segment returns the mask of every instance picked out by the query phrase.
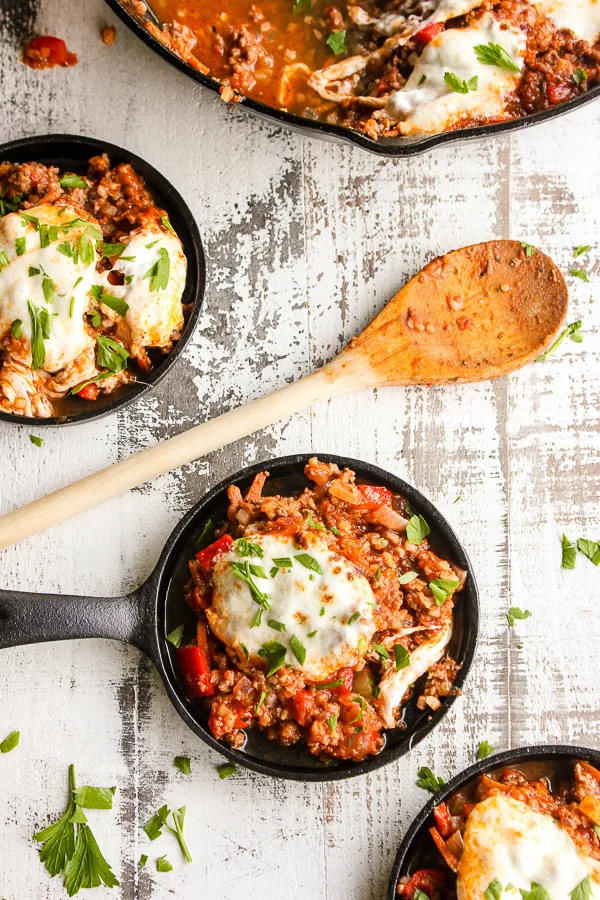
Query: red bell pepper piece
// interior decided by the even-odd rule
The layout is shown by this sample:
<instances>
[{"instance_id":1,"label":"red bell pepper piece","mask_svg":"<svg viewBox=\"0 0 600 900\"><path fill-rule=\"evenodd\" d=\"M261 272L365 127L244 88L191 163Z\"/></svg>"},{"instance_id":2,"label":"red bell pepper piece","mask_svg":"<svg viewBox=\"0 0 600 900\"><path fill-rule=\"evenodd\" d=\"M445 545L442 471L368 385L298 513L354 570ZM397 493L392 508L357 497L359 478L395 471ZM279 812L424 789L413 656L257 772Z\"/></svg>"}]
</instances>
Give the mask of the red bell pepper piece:
<instances>
[{"instance_id":1,"label":"red bell pepper piece","mask_svg":"<svg viewBox=\"0 0 600 900\"><path fill-rule=\"evenodd\" d=\"M188 698L208 697L216 693L210 681L210 668L206 652L201 648L193 646L185 646L178 649L178 662L180 672L185 684L185 691Z\"/></svg>"},{"instance_id":2,"label":"red bell pepper piece","mask_svg":"<svg viewBox=\"0 0 600 900\"><path fill-rule=\"evenodd\" d=\"M413 36L413 40L418 43L427 44L445 30L445 25L441 22L436 22L430 24L418 32Z\"/></svg>"},{"instance_id":3,"label":"red bell pepper piece","mask_svg":"<svg viewBox=\"0 0 600 900\"><path fill-rule=\"evenodd\" d=\"M230 535L226 534L207 547L196 554L196 558L207 571L211 571L214 566L216 558L219 554L226 552L230 549L234 542Z\"/></svg>"},{"instance_id":4,"label":"red bell pepper piece","mask_svg":"<svg viewBox=\"0 0 600 900\"><path fill-rule=\"evenodd\" d=\"M331 693L340 696L346 695L352 692L353 678L353 669L347 667L339 670L324 682L314 686L319 690L327 690Z\"/></svg>"},{"instance_id":5,"label":"red bell pepper piece","mask_svg":"<svg viewBox=\"0 0 600 900\"><path fill-rule=\"evenodd\" d=\"M378 486L366 485L357 485L359 491L362 495L361 508L373 511L384 505L391 505L392 499L392 494L387 488Z\"/></svg>"},{"instance_id":6,"label":"red bell pepper piece","mask_svg":"<svg viewBox=\"0 0 600 900\"><path fill-rule=\"evenodd\" d=\"M77 396L85 400L89 401L93 401L97 399L99 392L99 387L95 384L89 384L81 390L77 392Z\"/></svg>"},{"instance_id":7,"label":"red bell pepper piece","mask_svg":"<svg viewBox=\"0 0 600 900\"><path fill-rule=\"evenodd\" d=\"M573 90L574 82L571 84L561 81L552 83L547 83L546 91L548 100L551 105L556 105L570 98L574 92Z\"/></svg>"},{"instance_id":8,"label":"red bell pepper piece","mask_svg":"<svg viewBox=\"0 0 600 900\"><path fill-rule=\"evenodd\" d=\"M434 809L433 813L438 830L443 838L447 839L456 831L456 827L447 805L446 803L441 803Z\"/></svg>"},{"instance_id":9,"label":"red bell pepper piece","mask_svg":"<svg viewBox=\"0 0 600 900\"><path fill-rule=\"evenodd\" d=\"M407 900L411 900L417 890L422 890L430 896L433 891L442 889L446 884L446 878L443 873L432 869L422 869L413 874L409 880L403 887L402 894Z\"/></svg>"},{"instance_id":10,"label":"red bell pepper piece","mask_svg":"<svg viewBox=\"0 0 600 900\"><path fill-rule=\"evenodd\" d=\"M315 702L314 695L306 689L302 689L295 694L291 699L290 704L290 711L294 719L302 726L306 726L309 722L315 706Z\"/></svg>"}]
</instances>

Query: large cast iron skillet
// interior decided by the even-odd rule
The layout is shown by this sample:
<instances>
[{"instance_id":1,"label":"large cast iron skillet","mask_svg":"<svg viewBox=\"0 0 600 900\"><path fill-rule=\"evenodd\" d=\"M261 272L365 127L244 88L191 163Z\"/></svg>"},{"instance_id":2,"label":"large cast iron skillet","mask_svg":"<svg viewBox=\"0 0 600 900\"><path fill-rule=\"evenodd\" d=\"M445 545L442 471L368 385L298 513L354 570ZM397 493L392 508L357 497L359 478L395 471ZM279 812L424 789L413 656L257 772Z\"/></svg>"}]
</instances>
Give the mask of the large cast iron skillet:
<instances>
[{"instance_id":1,"label":"large cast iron skillet","mask_svg":"<svg viewBox=\"0 0 600 900\"><path fill-rule=\"evenodd\" d=\"M288 495L310 484L302 472L309 455L296 455L256 465L219 484L193 509L186 515L171 535L152 575L138 590L122 598L104 598L49 595L0 591L0 648L46 641L95 637L111 638L133 644L150 657L161 675L167 692L179 715L203 741L233 761L263 774L302 781L334 781L370 772L398 758L421 740L440 722L456 698L448 697L437 712L421 712L411 703L405 714L406 729L389 731L385 748L380 754L357 765L346 763L323 766L305 751L283 747L265 739L257 729L251 730L245 750L234 750L210 735L201 701L186 700L176 669L174 648L164 638L174 628L185 622L184 642L195 635L195 618L183 600L182 589L189 577L188 562L195 555L194 541L209 518L217 522L225 519L228 502L224 490L233 482L245 493L256 473L267 468L271 476L266 485L266 493ZM478 630L478 600L476 583L468 557L449 524L429 501L415 489L400 479L374 466L356 460L319 454L319 459L352 468L363 482L384 485L408 498L413 509L422 514L430 525L434 547L468 572L467 583L456 604L455 625L450 651L462 667L457 682L459 689L463 684L473 660Z\"/></svg>"},{"instance_id":2,"label":"large cast iron skillet","mask_svg":"<svg viewBox=\"0 0 600 900\"><path fill-rule=\"evenodd\" d=\"M235 106L242 106L256 114L300 133L307 133L333 142L355 144L375 154L388 157L403 158L419 155L436 146L512 132L558 117L591 101L600 95L600 85L574 99L547 110L507 122L414 138L391 138L375 141L360 132L339 126L312 120L274 108L250 98L245 98ZM220 83L201 73L180 57L168 49L149 33L139 19L126 9L121 0L105 0L127 26L155 52L196 82L214 93L219 94ZM148 20L156 23L156 17L149 11L146 16ZM151 11L153 0L145 0Z\"/></svg>"},{"instance_id":3,"label":"large cast iron skillet","mask_svg":"<svg viewBox=\"0 0 600 900\"><path fill-rule=\"evenodd\" d=\"M387 894L387 900L398 900L397 887L400 877L410 875L422 868L437 868L444 869L442 858L434 847L428 829L435 824L432 813L436 806L483 773L493 773L511 765L526 772L529 766L545 762L557 767L581 759L588 761L596 767L600 767L600 751L576 746L548 745L527 747L496 754L475 764L459 774L433 796L423 808L411 825L403 840L395 860Z\"/></svg>"},{"instance_id":4,"label":"large cast iron skillet","mask_svg":"<svg viewBox=\"0 0 600 900\"><path fill-rule=\"evenodd\" d=\"M130 405L162 380L172 367L192 338L200 314L205 288L205 264L202 244L198 228L190 210L179 193L169 181L152 166L140 157L115 145L100 140L72 135L56 134L19 139L0 145L0 161L17 163L34 161L82 174L86 173L90 156L107 153L113 165L127 161L144 179L158 206L165 209L183 245L188 265L186 282L182 302L193 306L181 338L169 355L149 373L139 372L140 381L122 387L110 394L100 394L96 401L90 402L71 395L61 401L60 415L45 419L18 416L0 411L0 420L18 425L27 425L37 428L70 425L98 419Z\"/></svg>"}]
</instances>

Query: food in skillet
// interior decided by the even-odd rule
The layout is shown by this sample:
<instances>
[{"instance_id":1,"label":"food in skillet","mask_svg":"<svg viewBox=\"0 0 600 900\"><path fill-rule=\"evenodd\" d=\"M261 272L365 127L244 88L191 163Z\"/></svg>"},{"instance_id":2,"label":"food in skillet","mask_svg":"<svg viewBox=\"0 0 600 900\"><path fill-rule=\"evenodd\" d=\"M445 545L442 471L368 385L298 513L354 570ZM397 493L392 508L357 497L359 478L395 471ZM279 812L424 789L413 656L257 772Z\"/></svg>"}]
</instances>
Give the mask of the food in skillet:
<instances>
[{"instance_id":1,"label":"food in skillet","mask_svg":"<svg viewBox=\"0 0 600 900\"><path fill-rule=\"evenodd\" d=\"M372 138L420 135L509 120L547 109L582 94L600 80L600 4L594 0L406 0L342 2L333 5L322 0L230 0L224 2L188 0L153 0L150 5L163 27L144 20L145 27L164 44L196 68L222 82L224 99L233 99L235 92L299 115L360 130ZM139 16L147 6L138 0L123 0Z\"/></svg>"},{"instance_id":2,"label":"food in skillet","mask_svg":"<svg viewBox=\"0 0 600 900\"><path fill-rule=\"evenodd\" d=\"M172 348L183 330L184 316L181 300L186 280L186 261L182 247L164 211L157 208L143 180L125 162L112 168L107 155L92 157L86 177L36 163L0 163L0 410L17 415L47 418L61 413L59 404L69 393L91 401L135 379L135 373L128 368L130 362L145 373Z\"/></svg>"},{"instance_id":3,"label":"food in skillet","mask_svg":"<svg viewBox=\"0 0 600 900\"><path fill-rule=\"evenodd\" d=\"M228 521L211 534L209 544L189 563L192 577L185 589L186 600L198 616L197 641L179 648L179 668L189 697L205 698L212 735L238 748L244 746L246 729L255 725L283 746L304 742L313 755L358 761L383 749L385 728L402 728L403 708L413 696L420 711L438 710L444 697L453 694L458 665L446 654L453 630L454 594L462 589L466 574L430 550L427 523L407 508L407 502L384 487L356 483L354 472L311 458L304 472L313 485L293 497L263 495L267 471L256 476L245 498L236 485L228 488Z\"/></svg>"},{"instance_id":4,"label":"food in skillet","mask_svg":"<svg viewBox=\"0 0 600 900\"><path fill-rule=\"evenodd\" d=\"M401 879L398 888L398 896L413 900L421 890L432 900L534 900L588 900L600 897L600 772L585 761L576 761L560 772L552 763L524 764L523 769L507 768L490 775L483 774L434 810L435 825L429 829L439 865L420 869Z\"/></svg>"}]
</instances>

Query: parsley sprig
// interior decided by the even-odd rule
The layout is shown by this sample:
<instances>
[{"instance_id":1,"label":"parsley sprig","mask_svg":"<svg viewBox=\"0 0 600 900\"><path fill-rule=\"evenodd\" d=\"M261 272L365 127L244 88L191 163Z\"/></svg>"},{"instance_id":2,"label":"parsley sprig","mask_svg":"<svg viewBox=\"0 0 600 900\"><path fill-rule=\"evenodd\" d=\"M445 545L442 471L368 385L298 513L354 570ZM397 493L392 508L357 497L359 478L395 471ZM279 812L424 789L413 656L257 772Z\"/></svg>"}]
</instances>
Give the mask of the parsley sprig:
<instances>
[{"instance_id":1,"label":"parsley sprig","mask_svg":"<svg viewBox=\"0 0 600 900\"><path fill-rule=\"evenodd\" d=\"M150 278L150 292L166 289L170 278L170 258L168 252L165 248L159 248L159 260L149 269L143 277L143 279Z\"/></svg>"},{"instance_id":2,"label":"parsley sprig","mask_svg":"<svg viewBox=\"0 0 600 900\"><path fill-rule=\"evenodd\" d=\"M582 327L582 321L579 320L567 326L567 327L551 345L548 350L535 359L536 362L542 362L548 359L551 354L553 354L568 336L573 341L580 344L583 340Z\"/></svg>"},{"instance_id":3,"label":"parsley sprig","mask_svg":"<svg viewBox=\"0 0 600 900\"><path fill-rule=\"evenodd\" d=\"M444 75L444 81L451 91L463 94L467 94L478 90L478 76L473 77L467 81L461 78L453 72L447 71Z\"/></svg>"},{"instance_id":4,"label":"parsley sprig","mask_svg":"<svg viewBox=\"0 0 600 900\"><path fill-rule=\"evenodd\" d=\"M444 779L435 775L429 767L421 767L419 770L416 785L421 788L432 793L436 793L445 783Z\"/></svg>"},{"instance_id":5,"label":"parsley sprig","mask_svg":"<svg viewBox=\"0 0 600 900\"><path fill-rule=\"evenodd\" d=\"M493 66L504 69L511 72L520 73L521 69L508 53L500 44L490 43L486 45L476 45L473 49L478 60L481 64Z\"/></svg>"}]
</instances>

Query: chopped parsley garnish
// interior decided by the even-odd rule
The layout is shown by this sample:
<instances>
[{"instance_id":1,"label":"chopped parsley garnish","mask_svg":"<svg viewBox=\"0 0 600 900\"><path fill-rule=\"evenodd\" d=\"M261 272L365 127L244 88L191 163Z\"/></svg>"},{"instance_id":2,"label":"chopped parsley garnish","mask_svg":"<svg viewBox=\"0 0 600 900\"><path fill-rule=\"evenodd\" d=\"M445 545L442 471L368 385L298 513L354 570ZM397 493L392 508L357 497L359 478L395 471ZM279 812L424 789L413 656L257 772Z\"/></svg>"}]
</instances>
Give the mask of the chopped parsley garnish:
<instances>
[{"instance_id":1,"label":"chopped parsley garnish","mask_svg":"<svg viewBox=\"0 0 600 900\"><path fill-rule=\"evenodd\" d=\"M259 589L253 580L249 561L247 559L243 562L229 561L229 565L237 577L247 585L250 591L253 600L260 606L266 610L270 609L270 597Z\"/></svg>"},{"instance_id":2,"label":"chopped parsley garnish","mask_svg":"<svg viewBox=\"0 0 600 900\"><path fill-rule=\"evenodd\" d=\"M295 635L290 636L290 647L294 655L300 664L303 667L306 657L306 649Z\"/></svg>"},{"instance_id":3,"label":"chopped parsley garnish","mask_svg":"<svg viewBox=\"0 0 600 900\"><path fill-rule=\"evenodd\" d=\"M249 652L247 648L244 644L240 642L240 648L243 652L245 659L247 665L249 661ZM261 612L260 608L258 612Z\"/></svg>"},{"instance_id":4,"label":"chopped parsley garnish","mask_svg":"<svg viewBox=\"0 0 600 900\"><path fill-rule=\"evenodd\" d=\"M186 811L186 807L183 806L177 810L173 810L171 814L173 819L173 828L167 822L167 828L177 839L184 857L188 863L192 863L192 857L186 842L184 835L184 828Z\"/></svg>"},{"instance_id":5,"label":"chopped parsley garnish","mask_svg":"<svg viewBox=\"0 0 600 900\"><path fill-rule=\"evenodd\" d=\"M34 840L44 844L40 854L40 859L45 865L51 876L64 874L64 886L69 896L73 896L82 889L97 887L102 883L108 887L119 886L119 882L100 850L82 808L111 808L113 788L103 789L85 787L79 790L76 789L74 765L69 767L70 799L67 809L63 816L54 823L34 835ZM102 805L98 806L99 795L102 799Z\"/></svg>"},{"instance_id":6,"label":"chopped parsley garnish","mask_svg":"<svg viewBox=\"0 0 600 900\"><path fill-rule=\"evenodd\" d=\"M346 44L346 33L345 29L340 31L332 32L328 37L326 43L333 53L333 54L337 56L347 52L348 48Z\"/></svg>"},{"instance_id":7,"label":"chopped parsley garnish","mask_svg":"<svg viewBox=\"0 0 600 900\"><path fill-rule=\"evenodd\" d=\"M418 85L418 86L422 86L427 80L427 77L429 77L425 74L423 74L419 80Z\"/></svg>"},{"instance_id":8,"label":"chopped parsley garnish","mask_svg":"<svg viewBox=\"0 0 600 900\"><path fill-rule=\"evenodd\" d=\"M55 285L53 280L45 276L42 281L42 288L44 296L46 303L54 303Z\"/></svg>"},{"instance_id":9,"label":"chopped parsley garnish","mask_svg":"<svg viewBox=\"0 0 600 900\"><path fill-rule=\"evenodd\" d=\"M111 258L120 256L126 248L126 245L120 242L114 243L103 242L100 247L100 253L101 257Z\"/></svg>"},{"instance_id":10,"label":"chopped parsley garnish","mask_svg":"<svg viewBox=\"0 0 600 900\"><path fill-rule=\"evenodd\" d=\"M143 277L143 279L150 278L150 292L166 289L169 281L170 273L170 260L168 252L165 248L159 248L159 260L151 267Z\"/></svg>"},{"instance_id":11,"label":"chopped parsley garnish","mask_svg":"<svg viewBox=\"0 0 600 900\"><path fill-rule=\"evenodd\" d=\"M516 620L524 620L528 619L533 614L528 610L523 611L517 607L512 607L507 614L507 620L510 627L514 627Z\"/></svg>"},{"instance_id":12,"label":"chopped parsley garnish","mask_svg":"<svg viewBox=\"0 0 600 900\"><path fill-rule=\"evenodd\" d=\"M94 328L100 328L102 324L102 317L98 310L93 310L90 315L91 323Z\"/></svg>"},{"instance_id":13,"label":"chopped parsley garnish","mask_svg":"<svg viewBox=\"0 0 600 900\"><path fill-rule=\"evenodd\" d=\"M494 66L520 74L521 69L503 47L498 44L490 43L486 45L475 45L474 51L478 61L482 64Z\"/></svg>"},{"instance_id":14,"label":"chopped parsley garnish","mask_svg":"<svg viewBox=\"0 0 600 900\"><path fill-rule=\"evenodd\" d=\"M32 225L35 231L39 231L40 225L39 219L25 212L19 213L21 219L23 220L24 224L28 223Z\"/></svg>"},{"instance_id":15,"label":"chopped parsley garnish","mask_svg":"<svg viewBox=\"0 0 600 900\"><path fill-rule=\"evenodd\" d=\"M572 543L564 533L562 536L562 568L567 569L574 569L576 564L577 546Z\"/></svg>"},{"instance_id":16,"label":"chopped parsley garnish","mask_svg":"<svg viewBox=\"0 0 600 900\"><path fill-rule=\"evenodd\" d=\"M9 265L9 260L7 255L5 251L1 250L3 251L0 251L0 272L6 267Z\"/></svg>"},{"instance_id":17,"label":"chopped parsley garnish","mask_svg":"<svg viewBox=\"0 0 600 900\"><path fill-rule=\"evenodd\" d=\"M224 780L234 775L238 772L238 765L231 763L223 764L216 767L216 771L217 771L221 780Z\"/></svg>"},{"instance_id":18,"label":"chopped parsley garnish","mask_svg":"<svg viewBox=\"0 0 600 900\"><path fill-rule=\"evenodd\" d=\"M583 68L577 67L573 74L573 78L574 82L578 85L587 80L587 74Z\"/></svg>"},{"instance_id":19,"label":"chopped parsley garnish","mask_svg":"<svg viewBox=\"0 0 600 900\"><path fill-rule=\"evenodd\" d=\"M0 752L4 754L8 753L15 749L19 743L20 739L20 732L15 730L8 735L0 744Z\"/></svg>"},{"instance_id":20,"label":"chopped parsley garnish","mask_svg":"<svg viewBox=\"0 0 600 900\"><path fill-rule=\"evenodd\" d=\"M113 377L114 373L109 371L109 372L100 373L100 374L86 381L81 384L76 386L71 389L71 394L75 395L79 393L86 387L91 384L104 380L108 378Z\"/></svg>"},{"instance_id":21,"label":"chopped parsley garnish","mask_svg":"<svg viewBox=\"0 0 600 900\"><path fill-rule=\"evenodd\" d=\"M352 624L359 619L361 615L360 611L356 611L348 620L348 625Z\"/></svg>"},{"instance_id":22,"label":"chopped parsley garnish","mask_svg":"<svg viewBox=\"0 0 600 900\"><path fill-rule=\"evenodd\" d=\"M496 878L492 880L484 892L485 900L500 900L501 896L503 892L503 887L501 882Z\"/></svg>"},{"instance_id":23,"label":"chopped parsley garnish","mask_svg":"<svg viewBox=\"0 0 600 900\"><path fill-rule=\"evenodd\" d=\"M17 256L21 256L25 254L26 250L26 237L20 237L15 239L15 250Z\"/></svg>"},{"instance_id":24,"label":"chopped parsley garnish","mask_svg":"<svg viewBox=\"0 0 600 900\"><path fill-rule=\"evenodd\" d=\"M337 725L337 721L338 719L337 715L333 714L327 720L328 726L331 731L335 731Z\"/></svg>"},{"instance_id":25,"label":"chopped parsley garnish","mask_svg":"<svg viewBox=\"0 0 600 900\"><path fill-rule=\"evenodd\" d=\"M316 522L313 517L311 512L309 511L307 519L308 524L311 529L322 531L326 531L326 527L320 522Z\"/></svg>"},{"instance_id":26,"label":"chopped parsley garnish","mask_svg":"<svg viewBox=\"0 0 600 900\"><path fill-rule=\"evenodd\" d=\"M243 557L254 557L263 558L264 554L260 545L253 543L245 538L235 540L233 546L238 556Z\"/></svg>"},{"instance_id":27,"label":"chopped parsley garnish","mask_svg":"<svg viewBox=\"0 0 600 900\"><path fill-rule=\"evenodd\" d=\"M525 254L528 258L532 256L537 252L536 248L526 242L521 242L521 247L525 250Z\"/></svg>"},{"instance_id":28,"label":"chopped parsley garnish","mask_svg":"<svg viewBox=\"0 0 600 900\"><path fill-rule=\"evenodd\" d=\"M322 606L320 610L319 616L321 617L324 616L325 612L325 608Z\"/></svg>"},{"instance_id":29,"label":"chopped parsley garnish","mask_svg":"<svg viewBox=\"0 0 600 900\"><path fill-rule=\"evenodd\" d=\"M293 13L298 14L309 13L312 8L312 0L296 0L296 1L293 7Z\"/></svg>"},{"instance_id":30,"label":"chopped parsley garnish","mask_svg":"<svg viewBox=\"0 0 600 900\"><path fill-rule=\"evenodd\" d=\"M384 645L380 644L373 644L373 650L379 655L380 659L391 659L390 655Z\"/></svg>"},{"instance_id":31,"label":"chopped parsley garnish","mask_svg":"<svg viewBox=\"0 0 600 900\"><path fill-rule=\"evenodd\" d=\"M22 328L23 322L19 319L15 319L11 325L11 331L14 338L16 339L20 338L22 332Z\"/></svg>"},{"instance_id":32,"label":"chopped parsley garnish","mask_svg":"<svg viewBox=\"0 0 600 900\"><path fill-rule=\"evenodd\" d=\"M437 606L441 607L457 588L459 584L459 580L433 579L429 584L429 588L434 597Z\"/></svg>"},{"instance_id":33,"label":"chopped parsley garnish","mask_svg":"<svg viewBox=\"0 0 600 900\"><path fill-rule=\"evenodd\" d=\"M125 300L121 298L103 293L101 297L101 302L121 316L125 317L128 310L129 306Z\"/></svg>"},{"instance_id":34,"label":"chopped parsley garnish","mask_svg":"<svg viewBox=\"0 0 600 900\"><path fill-rule=\"evenodd\" d=\"M308 639L309 638L313 638L317 633L317 630L314 630L307 634Z\"/></svg>"},{"instance_id":35,"label":"chopped parsley garnish","mask_svg":"<svg viewBox=\"0 0 600 900\"><path fill-rule=\"evenodd\" d=\"M78 259L78 252L75 248L71 243L67 241L63 241L57 245L57 250L62 254L68 258L72 258L76 263Z\"/></svg>"},{"instance_id":36,"label":"chopped parsley garnish","mask_svg":"<svg viewBox=\"0 0 600 900\"><path fill-rule=\"evenodd\" d=\"M272 619L267 619L267 625L277 631L282 632L286 630L286 626L282 623L276 620Z\"/></svg>"},{"instance_id":37,"label":"chopped parsley garnish","mask_svg":"<svg viewBox=\"0 0 600 900\"><path fill-rule=\"evenodd\" d=\"M170 232L175 235L176 233L166 216L160 216L160 220L163 226Z\"/></svg>"},{"instance_id":38,"label":"chopped parsley garnish","mask_svg":"<svg viewBox=\"0 0 600 900\"><path fill-rule=\"evenodd\" d=\"M376 699L380 698L381 692L381 688L373 681L370 682L371 686L371 690L372 696Z\"/></svg>"},{"instance_id":39,"label":"chopped parsley garnish","mask_svg":"<svg viewBox=\"0 0 600 900\"><path fill-rule=\"evenodd\" d=\"M410 655L407 649L402 644L394 644L393 649L396 671L406 667L410 664Z\"/></svg>"},{"instance_id":40,"label":"chopped parsley garnish","mask_svg":"<svg viewBox=\"0 0 600 900\"><path fill-rule=\"evenodd\" d=\"M144 854L142 854L138 863L138 866L143 868L144 867L145 867L148 861L148 856Z\"/></svg>"},{"instance_id":41,"label":"chopped parsley garnish","mask_svg":"<svg viewBox=\"0 0 600 900\"><path fill-rule=\"evenodd\" d=\"M336 536L340 536L341 532L340 531L336 526L332 526L330 529L331 532Z\"/></svg>"},{"instance_id":42,"label":"chopped parsley garnish","mask_svg":"<svg viewBox=\"0 0 600 900\"><path fill-rule=\"evenodd\" d=\"M582 329L581 331L582 321L579 320L567 326L559 336L545 352L536 358L535 362L544 361L560 346L567 336L576 343L581 343L583 340Z\"/></svg>"},{"instance_id":43,"label":"chopped parsley garnish","mask_svg":"<svg viewBox=\"0 0 600 900\"><path fill-rule=\"evenodd\" d=\"M158 239L157 239L145 245L146 250L147 249L150 249L155 246L158 242Z\"/></svg>"},{"instance_id":44,"label":"chopped parsley garnish","mask_svg":"<svg viewBox=\"0 0 600 900\"><path fill-rule=\"evenodd\" d=\"M361 695L357 695L352 698L352 702L359 706L359 711L353 719L349 720L348 724L353 724L362 719L367 704L365 699Z\"/></svg>"},{"instance_id":45,"label":"chopped parsley garnish","mask_svg":"<svg viewBox=\"0 0 600 900\"><path fill-rule=\"evenodd\" d=\"M166 640L170 643L177 648L180 648L185 625L182 624L174 629L166 636Z\"/></svg>"},{"instance_id":46,"label":"chopped parsley garnish","mask_svg":"<svg viewBox=\"0 0 600 900\"><path fill-rule=\"evenodd\" d=\"M571 900L589 900L592 896L592 888L590 876L586 876L570 893Z\"/></svg>"},{"instance_id":47,"label":"chopped parsley garnish","mask_svg":"<svg viewBox=\"0 0 600 900\"><path fill-rule=\"evenodd\" d=\"M37 436L30 434L29 436L31 443L40 448L43 446L43 439Z\"/></svg>"},{"instance_id":48,"label":"chopped parsley garnish","mask_svg":"<svg viewBox=\"0 0 600 900\"><path fill-rule=\"evenodd\" d=\"M530 890L520 889L520 892L523 900L551 900L550 894L540 885L532 881Z\"/></svg>"},{"instance_id":49,"label":"chopped parsley garnish","mask_svg":"<svg viewBox=\"0 0 600 900\"><path fill-rule=\"evenodd\" d=\"M156 868L157 872L165 873L173 870L173 865L167 860L166 855L156 859Z\"/></svg>"},{"instance_id":50,"label":"chopped parsley garnish","mask_svg":"<svg viewBox=\"0 0 600 900\"><path fill-rule=\"evenodd\" d=\"M399 576L399 584L404 585L410 583L416 578L418 577L418 573L413 571L409 571Z\"/></svg>"},{"instance_id":51,"label":"chopped parsley garnish","mask_svg":"<svg viewBox=\"0 0 600 900\"><path fill-rule=\"evenodd\" d=\"M34 371L40 368L44 363L46 354L45 349L44 340L50 338L50 316L47 309L43 307L38 309L31 301L28 301L28 307L31 325L31 340L32 368Z\"/></svg>"},{"instance_id":52,"label":"chopped parsley garnish","mask_svg":"<svg viewBox=\"0 0 600 900\"><path fill-rule=\"evenodd\" d=\"M40 274L40 269L36 267L30 266L28 270L28 273L29 277L33 277Z\"/></svg>"},{"instance_id":53,"label":"chopped parsley garnish","mask_svg":"<svg viewBox=\"0 0 600 900\"><path fill-rule=\"evenodd\" d=\"M600 545L596 542L586 539L579 538L577 542L577 548L582 553L596 566L600 565Z\"/></svg>"},{"instance_id":54,"label":"chopped parsley garnish","mask_svg":"<svg viewBox=\"0 0 600 900\"><path fill-rule=\"evenodd\" d=\"M95 259L94 245L92 243L90 236L89 230L87 227L83 232L78 242L77 248L80 260L83 265L87 267L93 263Z\"/></svg>"},{"instance_id":55,"label":"chopped parsley garnish","mask_svg":"<svg viewBox=\"0 0 600 900\"><path fill-rule=\"evenodd\" d=\"M495 748L491 746L486 739L479 744L477 752L477 760L482 760L490 756L495 750Z\"/></svg>"},{"instance_id":56,"label":"chopped parsley garnish","mask_svg":"<svg viewBox=\"0 0 600 900\"><path fill-rule=\"evenodd\" d=\"M416 785L421 788L432 793L436 793L445 783L443 778L435 776L435 775L429 767L420 767L418 774L418 780L416 781Z\"/></svg>"},{"instance_id":57,"label":"chopped parsley garnish","mask_svg":"<svg viewBox=\"0 0 600 900\"><path fill-rule=\"evenodd\" d=\"M22 199L22 194L15 194L12 199L5 198L1 192L0 195L0 216L3 216L10 212L13 212L17 210L18 206Z\"/></svg>"},{"instance_id":58,"label":"chopped parsley garnish","mask_svg":"<svg viewBox=\"0 0 600 900\"><path fill-rule=\"evenodd\" d=\"M274 558L273 561L275 568L290 568L293 566L293 562L291 558L287 557L285 558Z\"/></svg>"},{"instance_id":59,"label":"chopped parsley garnish","mask_svg":"<svg viewBox=\"0 0 600 900\"><path fill-rule=\"evenodd\" d=\"M589 277L584 269L580 268L581 269L571 269L570 272L571 275L587 283L590 281Z\"/></svg>"},{"instance_id":60,"label":"chopped parsley garnish","mask_svg":"<svg viewBox=\"0 0 600 900\"><path fill-rule=\"evenodd\" d=\"M174 766L184 774L189 776L191 773L191 761L189 757L183 756L177 756L174 760Z\"/></svg>"},{"instance_id":61,"label":"chopped parsley garnish","mask_svg":"<svg viewBox=\"0 0 600 900\"><path fill-rule=\"evenodd\" d=\"M97 364L101 367L105 368L114 373L118 373L126 367L129 354L125 348L119 343L108 337L102 335L98 335L97 340Z\"/></svg>"},{"instance_id":62,"label":"chopped parsley garnish","mask_svg":"<svg viewBox=\"0 0 600 900\"><path fill-rule=\"evenodd\" d=\"M331 689L343 685L344 683L343 679L339 678L331 682L319 684L316 685L317 689L322 690Z\"/></svg>"},{"instance_id":63,"label":"chopped parsley garnish","mask_svg":"<svg viewBox=\"0 0 600 900\"><path fill-rule=\"evenodd\" d=\"M255 708L255 714L258 714L263 704L266 697L266 691L262 690L258 701Z\"/></svg>"},{"instance_id":64,"label":"chopped parsley garnish","mask_svg":"<svg viewBox=\"0 0 600 900\"><path fill-rule=\"evenodd\" d=\"M320 565L316 559L310 555L306 553L302 553L294 556L297 561L306 568L320 575L324 575Z\"/></svg>"},{"instance_id":65,"label":"chopped parsley garnish","mask_svg":"<svg viewBox=\"0 0 600 900\"><path fill-rule=\"evenodd\" d=\"M468 81L461 79L454 73L449 71L444 73L444 81L451 91L463 94L467 94L478 89L478 76L475 76Z\"/></svg>"},{"instance_id":66,"label":"chopped parsley garnish","mask_svg":"<svg viewBox=\"0 0 600 900\"><path fill-rule=\"evenodd\" d=\"M286 652L286 647L276 641L269 641L264 643L259 651L260 656L267 659L268 665L267 677L271 676L283 666L285 662Z\"/></svg>"},{"instance_id":67,"label":"chopped parsley garnish","mask_svg":"<svg viewBox=\"0 0 600 900\"><path fill-rule=\"evenodd\" d=\"M574 257L577 258L585 254L591 249L591 245L578 245L574 250Z\"/></svg>"},{"instance_id":68,"label":"chopped parsley garnish","mask_svg":"<svg viewBox=\"0 0 600 900\"><path fill-rule=\"evenodd\" d=\"M165 825L170 812L167 805L163 805L151 818L143 827L149 839L153 841L162 835L162 829Z\"/></svg>"},{"instance_id":69,"label":"chopped parsley garnish","mask_svg":"<svg viewBox=\"0 0 600 900\"><path fill-rule=\"evenodd\" d=\"M259 607L255 614L250 622L249 627L252 628L260 626L262 617L262 607Z\"/></svg>"},{"instance_id":70,"label":"chopped parsley garnish","mask_svg":"<svg viewBox=\"0 0 600 900\"><path fill-rule=\"evenodd\" d=\"M197 551L204 549L211 543L214 535L215 527L213 522L210 518L204 525L202 531L198 537L194 539L194 544Z\"/></svg>"},{"instance_id":71,"label":"chopped parsley garnish","mask_svg":"<svg viewBox=\"0 0 600 900\"><path fill-rule=\"evenodd\" d=\"M408 522L406 529L406 535L409 542L418 545L420 545L426 536L430 534L430 529L424 518L420 515L413 515Z\"/></svg>"},{"instance_id":72,"label":"chopped parsley garnish","mask_svg":"<svg viewBox=\"0 0 600 900\"><path fill-rule=\"evenodd\" d=\"M65 174L60 180L60 185L65 189L81 188L85 189L89 189L90 186L86 180L79 176L74 174Z\"/></svg>"}]
</instances>

